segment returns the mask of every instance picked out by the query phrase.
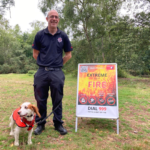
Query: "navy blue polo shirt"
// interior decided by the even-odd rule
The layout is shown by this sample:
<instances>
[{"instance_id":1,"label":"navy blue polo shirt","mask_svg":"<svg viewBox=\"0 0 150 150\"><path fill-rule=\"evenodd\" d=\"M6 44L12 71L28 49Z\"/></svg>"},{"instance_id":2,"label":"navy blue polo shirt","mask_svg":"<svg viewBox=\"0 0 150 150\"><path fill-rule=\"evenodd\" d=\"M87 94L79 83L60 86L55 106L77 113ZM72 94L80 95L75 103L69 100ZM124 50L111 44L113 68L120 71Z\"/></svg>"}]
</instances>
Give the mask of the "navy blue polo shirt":
<instances>
[{"instance_id":1,"label":"navy blue polo shirt","mask_svg":"<svg viewBox=\"0 0 150 150\"><path fill-rule=\"evenodd\" d=\"M63 52L68 52L73 50L71 44L67 35L67 34L57 28L58 29L55 35L50 34L47 26L47 28L42 30L37 33L35 37L34 42L32 45L32 48L37 50L40 51L40 52L37 59L37 65L47 67L62 67L63 65L63 58L62 60L63 50L65 51Z\"/></svg>"}]
</instances>

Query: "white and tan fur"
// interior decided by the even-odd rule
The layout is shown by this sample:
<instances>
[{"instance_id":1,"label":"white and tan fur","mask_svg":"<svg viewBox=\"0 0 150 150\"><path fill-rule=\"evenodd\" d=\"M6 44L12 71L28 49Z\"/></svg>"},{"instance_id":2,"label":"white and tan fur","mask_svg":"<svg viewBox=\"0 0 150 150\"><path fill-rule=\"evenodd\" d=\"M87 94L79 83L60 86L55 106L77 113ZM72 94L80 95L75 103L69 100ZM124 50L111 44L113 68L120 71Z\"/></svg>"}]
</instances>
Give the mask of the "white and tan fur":
<instances>
[{"instance_id":1,"label":"white and tan fur","mask_svg":"<svg viewBox=\"0 0 150 150\"><path fill-rule=\"evenodd\" d=\"M18 113L22 119L22 117L23 117L27 119L27 121L32 121L34 118L34 113L36 113L40 118L41 116L38 111L37 107L36 107L30 103L28 102L24 102L20 107L20 111L19 109ZM10 135L14 135L15 140L14 144L15 146L19 146L19 133L21 132L25 132L26 130L28 133L28 145L32 144L31 138L33 130L33 127L32 129L28 131L27 129L29 128L27 127L23 128L16 126L14 129L15 122L12 115L13 115L13 113L10 117L10 122L9 127L10 125L11 129ZM31 116L32 117L27 117L27 116Z\"/></svg>"}]
</instances>

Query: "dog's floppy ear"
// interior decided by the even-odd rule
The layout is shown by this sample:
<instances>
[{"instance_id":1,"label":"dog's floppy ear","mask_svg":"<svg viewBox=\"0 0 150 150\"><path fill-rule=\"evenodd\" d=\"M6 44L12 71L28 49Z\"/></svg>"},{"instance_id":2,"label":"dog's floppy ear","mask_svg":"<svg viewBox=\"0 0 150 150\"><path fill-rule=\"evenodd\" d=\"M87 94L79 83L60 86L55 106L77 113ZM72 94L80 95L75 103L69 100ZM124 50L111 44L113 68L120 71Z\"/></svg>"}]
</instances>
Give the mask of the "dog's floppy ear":
<instances>
[{"instance_id":1,"label":"dog's floppy ear","mask_svg":"<svg viewBox=\"0 0 150 150\"><path fill-rule=\"evenodd\" d=\"M39 112L37 107L33 105L31 105L32 108L37 115L41 118L41 116Z\"/></svg>"}]
</instances>

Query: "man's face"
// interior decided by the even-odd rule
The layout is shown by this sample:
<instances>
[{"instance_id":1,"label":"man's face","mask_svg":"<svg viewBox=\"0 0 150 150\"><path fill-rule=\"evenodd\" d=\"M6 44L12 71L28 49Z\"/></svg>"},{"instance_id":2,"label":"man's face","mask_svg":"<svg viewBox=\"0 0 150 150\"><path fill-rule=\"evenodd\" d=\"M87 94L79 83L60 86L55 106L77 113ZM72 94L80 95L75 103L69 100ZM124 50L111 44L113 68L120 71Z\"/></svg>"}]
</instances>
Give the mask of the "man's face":
<instances>
[{"instance_id":1,"label":"man's face","mask_svg":"<svg viewBox=\"0 0 150 150\"><path fill-rule=\"evenodd\" d=\"M53 10L54 11L50 11L46 19L48 23L48 27L51 28L55 28L53 29L57 28L57 26L59 22L59 17L57 12Z\"/></svg>"}]
</instances>

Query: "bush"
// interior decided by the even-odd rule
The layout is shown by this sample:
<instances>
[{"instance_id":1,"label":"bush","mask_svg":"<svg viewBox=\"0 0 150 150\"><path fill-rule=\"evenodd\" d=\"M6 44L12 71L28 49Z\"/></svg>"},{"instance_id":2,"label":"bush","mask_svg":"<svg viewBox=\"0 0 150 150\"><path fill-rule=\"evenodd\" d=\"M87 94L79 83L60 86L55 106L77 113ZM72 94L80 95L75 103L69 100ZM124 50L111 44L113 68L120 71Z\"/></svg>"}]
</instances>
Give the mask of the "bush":
<instances>
[{"instance_id":1,"label":"bush","mask_svg":"<svg viewBox=\"0 0 150 150\"><path fill-rule=\"evenodd\" d=\"M118 68L118 77L123 78L127 78L128 76L128 74L125 70Z\"/></svg>"},{"instance_id":2,"label":"bush","mask_svg":"<svg viewBox=\"0 0 150 150\"><path fill-rule=\"evenodd\" d=\"M30 76L35 74L37 72L34 70L29 70L27 74Z\"/></svg>"},{"instance_id":3,"label":"bush","mask_svg":"<svg viewBox=\"0 0 150 150\"><path fill-rule=\"evenodd\" d=\"M150 75L150 70L147 69L146 71L146 69L142 71L142 75Z\"/></svg>"},{"instance_id":4,"label":"bush","mask_svg":"<svg viewBox=\"0 0 150 150\"><path fill-rule=\"evenodd\" d=\"M5 74L10 73L11 72L11 68L8 64L4 64L0 66L0 73Z\"/></svg>"},{"instance_id":5,"label":"bush","mask_svg":"<svg viewBox=\"0 0 150 150\"><path fill-rule=\"evenodd\" d=\"M64 69L62 69L63 73L66 74L66 70Z\"/></svg>"},{"instance_id":6,"label":"bush","mask_svg":"<svg viewBox=\"0 0 150 150\"><path fill-rule=\"evenodd\" d=\"M71 73L73 77L77 77L78 71L79 70L75 70L71 72Z\"/></svg>"}]
</instances>

